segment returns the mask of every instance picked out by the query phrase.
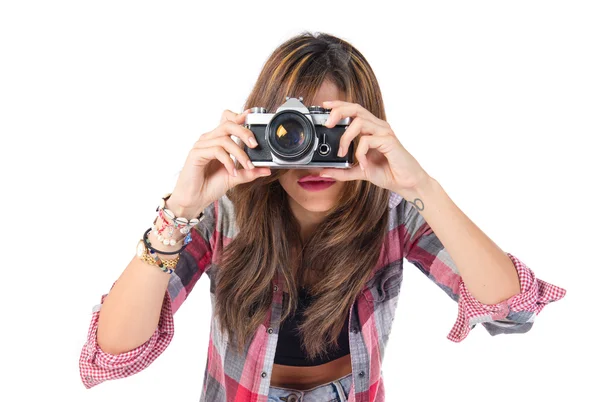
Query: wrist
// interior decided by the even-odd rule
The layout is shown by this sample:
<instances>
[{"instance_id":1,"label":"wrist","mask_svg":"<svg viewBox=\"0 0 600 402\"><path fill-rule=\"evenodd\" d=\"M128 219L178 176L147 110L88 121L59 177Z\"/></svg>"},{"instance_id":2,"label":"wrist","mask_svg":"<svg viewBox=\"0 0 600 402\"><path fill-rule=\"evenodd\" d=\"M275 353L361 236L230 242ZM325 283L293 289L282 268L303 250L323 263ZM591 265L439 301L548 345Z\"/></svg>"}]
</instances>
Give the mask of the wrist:
<instances>
[{"instance_id":1,"label":"wrist","mask_svg":"<svg viewBox=\"0 0 600 402\"><path fill-rule=\"evenodd\" d=\"M165 201L165 208L171 211L176 217L180 217L185 218L189 220L197 218L200 213L205 209L206 205L192 206L185 206L176 199L171 197Z\"/></svg>"},{"instance_id":2,"label":"wrist","mask_svg":"<svg viewBox=\"0 0 600 402\"><path fill-rule=\"evenodd\" d=\"M417 182L414 186L409 188L397 189L395 192L399 194L408 201L413 201L418 198L420 199L425 198L426 194L430 193L433 187L439 184L434 178L428 175L423 175Z\"/></svg>"}]
</instances>

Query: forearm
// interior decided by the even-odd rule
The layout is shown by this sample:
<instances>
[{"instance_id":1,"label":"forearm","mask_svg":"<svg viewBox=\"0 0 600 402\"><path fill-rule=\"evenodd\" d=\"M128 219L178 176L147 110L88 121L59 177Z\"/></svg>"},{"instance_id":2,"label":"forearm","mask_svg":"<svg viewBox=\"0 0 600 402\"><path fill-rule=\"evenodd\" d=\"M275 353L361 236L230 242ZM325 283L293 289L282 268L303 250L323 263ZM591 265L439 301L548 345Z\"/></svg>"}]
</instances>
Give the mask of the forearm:
<instances>
[{"instance_id":1,"label":"forearm","mask_svg":"<svg viewBox=\"0 0 600 402\"><path fill-rule=\"evenodd\" d=\"M106 297L101 308L98 320L98 330L97 335L98 343L102 350L111 354L119 354L133 349L147 341L152 335L157 327L170 276L157 267L152 266L135 256L126 268ZM160 251L169 249L156 236L152 230L148 235L148 239L153 247ZM182 247L181 240L186 236L177 230L173 234L173 239L178 240L175 249ZM167 207L172 208L178 213L187 212L174 203L167 202ZM157 254L162 259L174 259L176 255ZM163 224L160 219L156 219L158 227L162 228Z\"/></svg>"},{"instance_id":2,"label":"forearm","mask_svg":"<svg viewBox=\"0 0 600 402\"><path fill-rule=\"evenodd\" d=\"M170 276L156 267L150 266L135 256L126 268L106 297L100 310L98 321L97 341L101 349L107 353L115 355L134 349L148 340L156 330L165 294Z\"/></svg>"},{"instance_id":3,"label":"forearm","mask_svg":"<svg viewBox=\"0 0 600 402\"><path fill-rule=\"evenodd\" d=\"M457 267L466 287L472 295L482 303L487 304L493 304L503 301L520 292L520 284L516 269L508 256L459 209L436 180L428 176L420 184L409 190L396 191L416 207L444 246Z\"/></svg>"}]
</instances>

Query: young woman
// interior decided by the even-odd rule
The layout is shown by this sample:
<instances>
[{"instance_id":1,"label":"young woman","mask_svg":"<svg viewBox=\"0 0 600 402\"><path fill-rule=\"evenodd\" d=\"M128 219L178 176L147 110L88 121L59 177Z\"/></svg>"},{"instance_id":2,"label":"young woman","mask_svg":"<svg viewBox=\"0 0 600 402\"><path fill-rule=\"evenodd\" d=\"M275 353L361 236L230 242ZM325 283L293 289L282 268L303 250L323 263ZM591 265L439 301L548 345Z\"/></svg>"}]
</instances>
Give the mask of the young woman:
<instances>
[{"instance_id":1,"label":"young woman","mask_svg":"<svg viewBox=\"0 0 600 402\"><path fill-rule=\"evenodd\" d=\"M128 376L143 370L163 352L173 337L173 316L204 272L209 276L213 315L201 401L384 401L385 393L381 367L401 287L404 257L411 262L458 303L458 319L447 338L458 343L479 322L492 334L527 332L544 305L564 297L565 290L536 278L532 271L516 257L501 250L469 220L402 145L386 120L382 97L375 75L362 54L347 42L330 35L303 33L281 44L268 59L244 107L263 106L272 114L288 97L304 97L304 104L330 108L329 129L348 116L352 120L341 138L338 157L352 150L358 163L350 168L272 169L252 166L247 153L230 136L234 136L250 148L255 148L254 133L243 125L249 111L239 114L226 110L217 129L202 135L189 154L172 194L162 199L153 230L149 230L136 255L94 311L88 337L80 358L80 371L84 385L89 388L104 381Z\"/></svg>"}]
</instances>

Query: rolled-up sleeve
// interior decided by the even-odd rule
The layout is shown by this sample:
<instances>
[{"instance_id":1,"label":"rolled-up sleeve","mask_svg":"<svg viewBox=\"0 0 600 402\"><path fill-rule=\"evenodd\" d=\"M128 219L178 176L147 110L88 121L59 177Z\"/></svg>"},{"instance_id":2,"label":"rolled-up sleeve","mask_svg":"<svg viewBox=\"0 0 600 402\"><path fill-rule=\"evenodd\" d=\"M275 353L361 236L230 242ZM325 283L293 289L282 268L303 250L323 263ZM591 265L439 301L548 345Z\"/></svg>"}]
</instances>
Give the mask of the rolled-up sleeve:
<instances>
[{"instance_id":1,"label":"rolled-up sleeve","mask_svg":"<svg viewBox=\"0 0 600 402\"><path fill-rule=\"evenodd\" d=\"M141 371L152 363L167 347L171 341L174 333L173 316L170 297L166 291L161 311L158 325L153 334L146 342L134 349L117 355L113 355L105 352L99 347L97 340L97 331L100 305L95 306L88 332L87 340L81 350L79 364L81 380L86 388L90 388L107 380L127 377ZM101 297L101 304L107 295Z\"/></svg>"},{"instance_id":2,"label":"rolled-up sleeve","mask_svg":"<svg viewBox=\"0 0 600 402\"><path fill-rule=\"evenodd\" d=\"M516 257L509 253L507 253L517 270L521 286L521 292L499 303L492 305L487 305L480 302L470 293L461 278L459 286L458 317L447 338L456 342L461 342L476 325L480 322L491 335L504 333L523 333L528 331L532 326L535 318L547 304L559 300L565 296L566 290L537 278L532 270Z\"/></svg>"},{"instance_id":3,"label":"rolled-up sleeve","mask_svg":"<svg viewBox=\"0 0 600 402\"><path fill-rule=\"evenodd\" d=\"M566 290L537 278L532 270L516 257L507 252L518 273L521 287L520 293L494 305L487 305L480 302L468 291L453 260L439 239L425 220L412 205L403 200L397 206L399 218L401 221L402 255L458 303L458 317L447 337L450 341L459 342L464 340L470 331L480 322L491 335L527 332L532 326L535 318L546 305L565 296Z\"/></svg>"}]
</instances>

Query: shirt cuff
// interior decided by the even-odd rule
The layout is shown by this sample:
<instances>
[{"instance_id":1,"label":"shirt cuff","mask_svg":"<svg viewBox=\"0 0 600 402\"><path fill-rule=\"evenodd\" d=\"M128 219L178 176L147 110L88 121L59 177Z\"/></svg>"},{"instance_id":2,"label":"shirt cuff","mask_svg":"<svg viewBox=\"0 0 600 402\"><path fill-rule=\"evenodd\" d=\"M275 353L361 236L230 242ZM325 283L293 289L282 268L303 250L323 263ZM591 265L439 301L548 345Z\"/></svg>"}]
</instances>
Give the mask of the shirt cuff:
<instances>
[{"instance_id":1,"label":"shirt cuff","mask_svg":"<svg viewBox=\"0 0 600 402\"><path fill-rule=\"evenodd\" d=\"M459 342L465 339L468 334L477 324L502 320L505 327L507 323L517 326L527 322L532 322L536 315L540 313L545 306L564 297L566 290L536 278L534 272L521 261L510 253L506 253L509 257L517 270L521 286L521 292L497 304L489 305L479 302L467 289L462 279L459 286L458 317L448 336L451 341ZM513 319L508 320L507 316L511 313L525 312L525 314L512 314Z\"/></svg>"}]
</instances>

